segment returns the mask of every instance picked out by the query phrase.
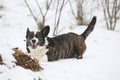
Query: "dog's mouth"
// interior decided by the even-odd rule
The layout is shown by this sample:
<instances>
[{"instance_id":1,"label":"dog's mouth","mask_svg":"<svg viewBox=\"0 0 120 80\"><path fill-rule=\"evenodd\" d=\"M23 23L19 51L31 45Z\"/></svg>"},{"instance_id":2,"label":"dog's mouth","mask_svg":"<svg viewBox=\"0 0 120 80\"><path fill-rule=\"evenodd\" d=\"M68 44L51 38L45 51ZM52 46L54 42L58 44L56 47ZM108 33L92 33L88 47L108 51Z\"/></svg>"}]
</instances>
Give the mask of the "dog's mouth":
<instances>
[{"instance_id":1,"label":"dog's mouth","mask_svg":"<svg viewBox=\"0 0 120 80\"><path fill-rule=\"evenodd\" d=\"M36 43L32 43L31 45L32 49L33 49L37 48L38 44Z\"/></svg>"}]
</instances>

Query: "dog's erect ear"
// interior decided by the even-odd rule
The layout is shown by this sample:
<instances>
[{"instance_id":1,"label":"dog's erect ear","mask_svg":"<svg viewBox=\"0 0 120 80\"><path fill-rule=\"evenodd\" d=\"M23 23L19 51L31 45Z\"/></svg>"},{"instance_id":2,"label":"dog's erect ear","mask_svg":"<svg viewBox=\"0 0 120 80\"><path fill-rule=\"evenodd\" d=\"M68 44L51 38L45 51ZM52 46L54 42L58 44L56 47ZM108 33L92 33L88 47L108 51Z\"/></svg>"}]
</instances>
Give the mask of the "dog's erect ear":
<instances>
[{"instance_id":1,"label":"dog's erect ear","mask_svg":"<svg viewBox=\"0 0 120 80\"><path fill-rule=\"evenodd\" d=\"M28 27L26 33L27 35L30 31Z\"/></svg>"},{"instance_id":2,"label":"dog's erect ear","mask_svg":"<svg viewBox=\"0 0 120 80\"><path fill-rule=\"evenodd\" d=\"M48 37L47 36L50 30L50 27L49 26L45 26L41 31L41 32L44 37Z\"/></svg>"},{"instance_id":3,"label":"dog's erect ear","mask_svg":"<svg viewBox=\"0 0 120 80\"><path fill-rule=\"evenodd\" d=\"M28 36L29 31L30 32L29 28L27 28L26 33L26 39Z\"/></svg>"}]
</instances>

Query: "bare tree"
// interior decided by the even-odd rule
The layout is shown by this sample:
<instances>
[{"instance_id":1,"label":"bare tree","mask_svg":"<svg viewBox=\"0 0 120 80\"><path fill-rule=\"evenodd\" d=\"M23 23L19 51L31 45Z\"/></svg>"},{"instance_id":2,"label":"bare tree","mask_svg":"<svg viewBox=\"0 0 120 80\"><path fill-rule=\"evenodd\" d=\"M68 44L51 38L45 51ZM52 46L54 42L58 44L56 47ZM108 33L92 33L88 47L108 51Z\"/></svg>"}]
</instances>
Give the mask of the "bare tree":
<instances>
[{"instance_id":1,"label":"bare tree","mask_svg":"<svg viewBox=\"0 0 120 80\"><path fill-rule=\"evenodd\" d=\"M1 0L0 3L0 10L3 9L3 0Z\"/></svg>"},{"instance_id":2,"label":"bare tree","mask_svg":"<svg viewBox=\"0 0 120 80\"><path fill-rule=\"evenodd\" d=\"M76 10L77 11L73 10L73 6L72 5L71 0L69 0L70 7L73 15L78 25L87 25L87 24L84 17L85 16L84 13L83 6L84 0L76 0L74 1L76 6Z\"/></svg>"},{"instance_id":3,"label":"bare tree","mask_svg":"<svg viewBox=\"0 0 120 80\"><path fill-rule=\"evenodd\" d=\"M119 18L120 20L120 1L118 0L112 0L112 2L109 1L111 0L103 0L102 4L103 8L104 16L106 23L107 29L111 30L115 30L116 24L118 20Z\"/></svg>"},{"instance_id":4,"label":"bare tree","mask_svg":"<svg viewBox=\"0 0 120 80\"><path fill-rule=\"evenodd\" d=\"M39 21L37 16L35 16L34 11L33 11L31 6L30 8L30 3L29 5L28 0L25 0L25 2L29 10L32 15L40 30L45 26L46 16L48 12L53 1L53 0L46 0L45 4L45 8L44 6L45 10L44 11L38 2L38 0L35 0L35 2L39 10L41 17L42 15L41 19L42 17L41 21ZM60 23L62 11L66 3L65 0L56 0L58 1L54 0L55 2L56 6L55 7L55 13L54 26L53 36L55 36L59 33L60 29L58 32L58 28Z\"/></svg>"},{"instance_id":5,"label":"bare tree","mask_svg":"<svg viewBox=\"0 0 120 80\"><path fill-rule=\"evenodd\" d=\"M61 14L63 9L65 5L65 0L57 0L57 4L55 13L54 26L53 36L56 36L58 33L58 29L61 18Z\"/></svg>"},{"instance_id":6,"label":"bare tree","mask_svg":"<svg viewBox=\"0 0 120 80\"><path fill-rule=\"evenodd\" d=\"M4 7L3 4L3 0L1 0L0 3L0 9L1 11ZM0 14L0 18L2 18L1 12Z\"/></svg>"},{"instance_id":7,"label":"bare tree","mask_svg":"<svg viewBox=\"0 0 120 80\"><path fill-rule=\"evenodd\" d=\"M45 11L44 13L40 5L37 0L35 0L35 2L39 10L41 17L42 15L41 19L42 17L41 21L39 20L38 19L36 15L35 17L35 15L27 1L28 0L25 0L25 2L28 8L34 19L37 24L39 29L41 30L45 25L46 16L50 8L52 1L53 0L46 0L45 5Z\"/></svg>"}]
</instances>

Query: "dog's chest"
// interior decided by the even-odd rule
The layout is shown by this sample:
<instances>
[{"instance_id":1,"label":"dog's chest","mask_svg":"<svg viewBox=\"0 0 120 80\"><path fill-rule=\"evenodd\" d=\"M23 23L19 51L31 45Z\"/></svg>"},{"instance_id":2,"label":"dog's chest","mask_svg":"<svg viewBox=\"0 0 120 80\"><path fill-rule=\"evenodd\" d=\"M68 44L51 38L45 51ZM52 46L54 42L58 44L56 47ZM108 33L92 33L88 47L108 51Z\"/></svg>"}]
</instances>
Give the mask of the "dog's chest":
<instances>
[{"instance_id":1,"label":"dog's chest","mask_svg":"<svg viewBox=\"0 0 120 80\"><path fill-rule=\"evenodd\" d=\"M48 61L48 59L46 53L48 50L46 47L47 46L39 46L35 49L31 49L33 48L29 47L30 51L30 54L31 56L39 61Z\"/></svg>"}]
</instances>

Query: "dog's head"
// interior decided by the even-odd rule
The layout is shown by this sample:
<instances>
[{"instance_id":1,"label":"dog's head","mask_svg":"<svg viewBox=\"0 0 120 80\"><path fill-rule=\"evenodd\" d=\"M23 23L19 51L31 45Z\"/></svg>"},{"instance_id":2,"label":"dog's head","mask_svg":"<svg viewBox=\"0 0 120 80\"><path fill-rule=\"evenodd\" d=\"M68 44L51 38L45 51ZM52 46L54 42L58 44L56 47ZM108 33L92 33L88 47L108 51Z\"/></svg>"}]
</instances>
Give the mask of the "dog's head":
<instances>
[{"instance_id":1,"label":"dog's head","mask_svg":"<svg viewBox=\"0 0 120 80\"><path fill-rule=\"evenodd\" d=\"M27 48L30 47L33 49L36 49L38 45L39 46L42 46L46 44L46 39L48 38L46 38L49 32L50 28L49 26L45 26L42 30L35 33L35 32L29 30L29 28L27 28L26 35L26 42ZM28 52L29 52L29 51L28 50Z\"/></svg>"}]
</instances>

